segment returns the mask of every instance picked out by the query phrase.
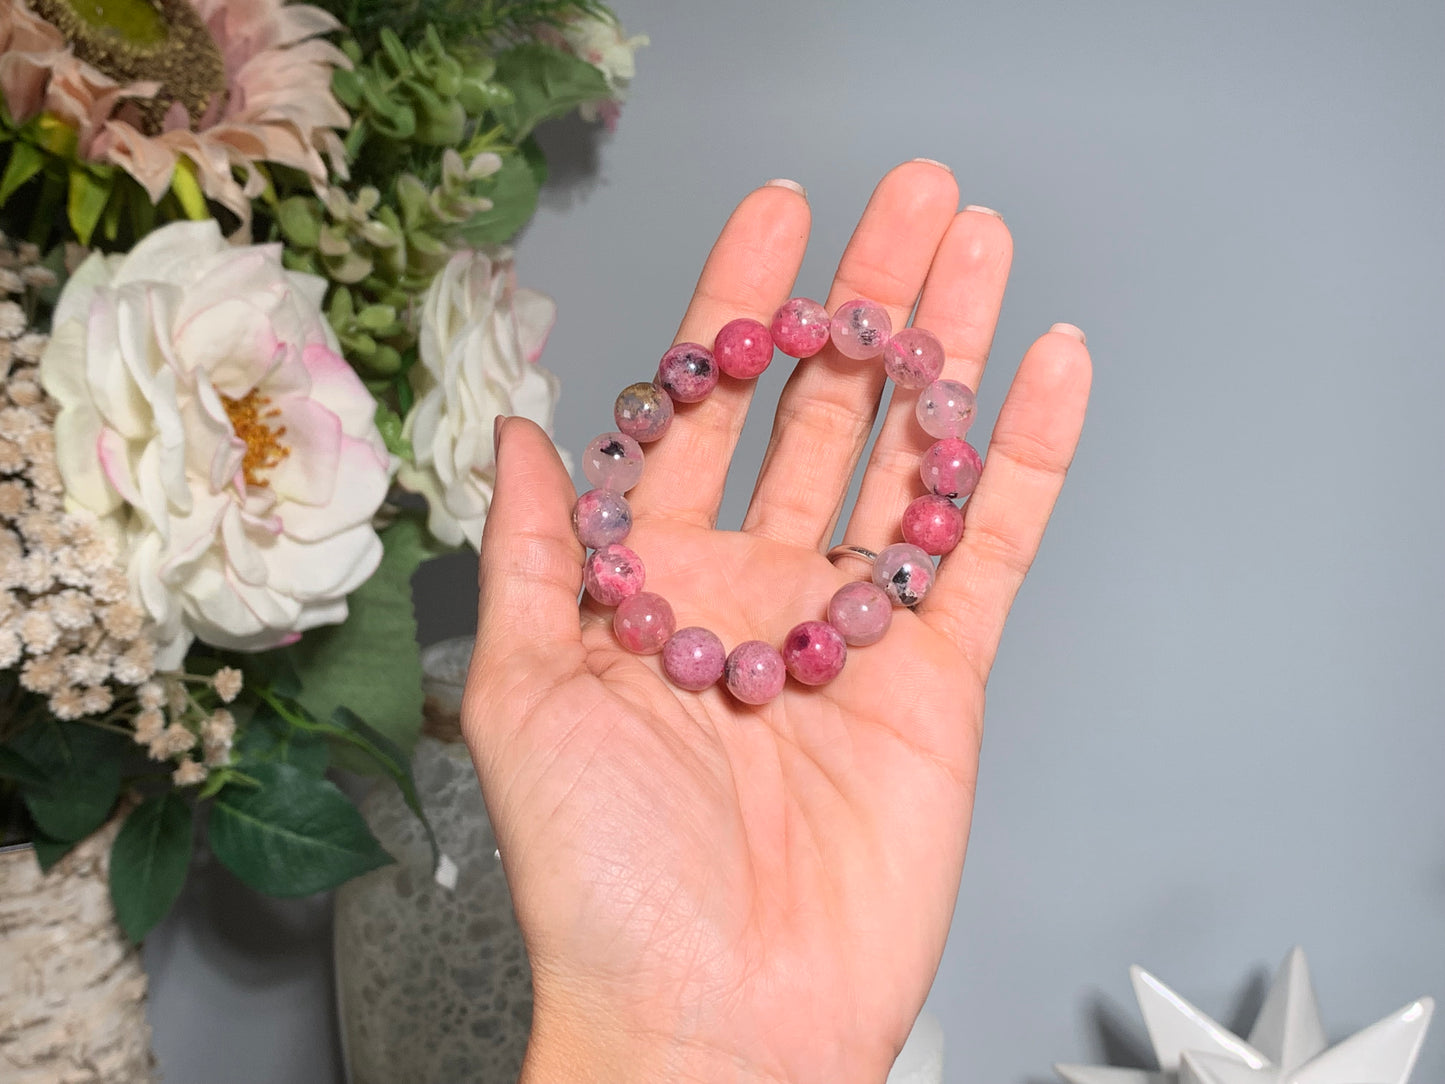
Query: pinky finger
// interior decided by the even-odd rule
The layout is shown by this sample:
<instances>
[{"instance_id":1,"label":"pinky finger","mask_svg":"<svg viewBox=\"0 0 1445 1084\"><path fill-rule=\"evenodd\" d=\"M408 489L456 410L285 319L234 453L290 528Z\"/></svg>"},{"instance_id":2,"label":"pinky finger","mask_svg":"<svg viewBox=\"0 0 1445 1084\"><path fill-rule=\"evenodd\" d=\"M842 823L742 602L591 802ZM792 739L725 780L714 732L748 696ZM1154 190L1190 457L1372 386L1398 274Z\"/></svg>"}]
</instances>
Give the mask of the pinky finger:
<instances>
[{"instance_id":1,"label":"pinky finger","mask_svg":"<svg viewBox=\"0 0 1445 1084\"><path fill-rule=\"evenodd\" d=\"M960 544L942 562L936 586L919 609L921 617L949 637L974 664L982 681L987 679L1011 604L1035 556L1072 459L1084 421L1091 379L1091 361L1080 332L1067 325L1057 325L1030 347L1015 376L996 423L978 486L965 508L965 530Z\"/></svg>"}]
</instances>

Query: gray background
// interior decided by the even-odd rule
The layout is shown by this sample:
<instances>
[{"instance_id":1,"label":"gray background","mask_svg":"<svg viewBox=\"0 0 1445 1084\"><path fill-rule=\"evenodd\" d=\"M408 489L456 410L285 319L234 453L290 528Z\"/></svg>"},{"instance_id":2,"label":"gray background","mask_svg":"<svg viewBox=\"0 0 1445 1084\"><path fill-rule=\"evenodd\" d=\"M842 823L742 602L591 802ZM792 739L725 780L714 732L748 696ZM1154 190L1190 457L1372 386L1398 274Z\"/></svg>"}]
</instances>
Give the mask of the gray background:
<instances>
[{"instance_id":1,"label":"gray background","mask_svg":"<svg viewBox=\"0 0 1445 1084\"><path fill-rule=\"evenodd\" d=\"M1084 327L1097 364L1094 400L1076 468L998 657L972 842L951 938L930 1000L948 1035L948 1081L1043 1081L1053 1060L1139 1062L1142 1034L1125 972L1136 961L1227 1022L1249 1019L1263 976L1297 942L1309 951L1329 1033L1341 1037L1424 993L1445 996L1445 609L1441 314L1445 298L1444 7L1438 3L1032 4L617 0L628 27L653 36L617 135L578 147L570 130L548 132L558 178L519 247L522 279L557 296L561 318L544 360L564 381L557 433L574 451L605 426L614 389L647 374L675 326L702 257L733 203L752 185L783 175L809 186L816 231L799 290L820 293L876 178L893 163L921 154L953 165L966 201L999 208L1015 234L1014 274L980 401L985 431L1022 349L1056 319ZM282 905L253 896L200 862L180 909L148 944L157 1048L170 1084L334 1081L338 1071L331 1029L327 900ZM418 584L425 640L470 630L471 569L465 560L425 571ZM744 438L724 519L739 521L784 374L770 371ZM1437 1019L1415 1081L1445 1081L1445 1019Z\"/></svg>"}]
</instances>

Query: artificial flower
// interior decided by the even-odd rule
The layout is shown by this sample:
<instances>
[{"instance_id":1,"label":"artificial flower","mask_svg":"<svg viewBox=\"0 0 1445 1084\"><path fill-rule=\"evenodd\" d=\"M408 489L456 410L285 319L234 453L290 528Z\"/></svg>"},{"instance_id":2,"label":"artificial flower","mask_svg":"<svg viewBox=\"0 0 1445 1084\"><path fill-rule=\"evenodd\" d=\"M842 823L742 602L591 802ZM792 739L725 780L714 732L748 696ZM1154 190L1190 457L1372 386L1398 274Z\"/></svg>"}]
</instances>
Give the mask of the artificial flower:
<instances>
[{"instance_id":1,"label":"artificial flower","mask_svg":"<svg viewBox=\"0 0 1445 1084\"><path fill-rule=\"evenodd\" d=\"M609 130L615 130L631 81L635 75L635 51L651 43L647 35L625 36L620 21L611 13L584 15L561 24L560 33L565 48L600 71L611 93L608 98L586 103L579 107L579 114L589 122L603 121Z\"/></svg>"},{"instance_id":2,"label":"artificial flower","mask_svg":"<svg viewBox=\"0 0 1445 1084\"><path fill-rule=\"evenodd\" d=\"M423 300L420 320L419 363L411 369L417 398L402 432L414 449L414 463L402 465L397 481L429 499L429 530L443 543L479 545L495 482L493 423L498 414L525 416L549 428L558 393L558 378L536 363L555 319L555 302L541 292L517 287L509 250L490 253L469 250L454 254L432 283Z\"/></svg>"},{"instance_id":3,"label":"artificial flower","mask_svg":"<svg viewBox=\"0 0 1445 1084\"><path fill-rule=\"evenodd\" d=\"M140 4L124 17L110 13L80 15L71 0L0 0L0 94L12 119L19 125L42 113L75 132L77 154L82 160L113 163L135 177L155 203L166 193L181 159L189 163L206 195L231 210L244 224L250 220L250 201L266 188L256 162L274 162L302 171L319 185L327 180L326 153L340 173L344 155L335 129L348 129L351 119L331 93L332 72L351 63L335 46L317 37L340 26L332 16L316 7L273 0L157 0L154 7Z\"/></svg>"},{"instance_id":4,"label":"artificial flower","mask_svg":"<svg viewBox=\"0 0 1445 1084\"><path fill-rule=\"evenodd\" d=\"M294 641L304 629L345 620L347 595L372 575L382 550L371 520L389 488L390 460L374 421L375 401L343 358L319 307L326 287L321 278L284 270L279 245L229 247L213 221L173 223L147 236L127 255L90 257L77 271L61 294L40 372L45 386L60 405L54 445L68 503L95 513L123 545L132 590L156 628L158 670L178 667L193 637L226 649L261 650Z\"/></svg>"}]
</instances>

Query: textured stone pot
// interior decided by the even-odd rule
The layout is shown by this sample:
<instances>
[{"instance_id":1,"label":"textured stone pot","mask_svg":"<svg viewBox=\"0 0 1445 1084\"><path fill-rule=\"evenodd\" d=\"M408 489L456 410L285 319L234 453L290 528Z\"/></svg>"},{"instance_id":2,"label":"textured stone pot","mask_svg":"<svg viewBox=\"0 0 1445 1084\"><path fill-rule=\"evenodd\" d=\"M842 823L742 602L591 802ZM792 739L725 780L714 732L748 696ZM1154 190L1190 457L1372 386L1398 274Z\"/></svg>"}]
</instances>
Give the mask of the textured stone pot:
<instances>
[{"instance_id":1,"label":"textured stone pot","mask_svg":"<svg viewBox=\"0 0 1445 1084\"><path fill-rule=\"evenodd\" d=\"M377 786L359 806L376 836L397 862L342 885L335 897L336 986L348 1080L353 1084L453 1084L460 1081L509 1082L519 1074L530 1027L532 1004L530 970L473 765L461 740L457 717L471 641L466 639L437 644L423 652L429 724L412 757L417 787L444 854L455 864L455 887L447 888L433 879L430 847L420 826L393 786Z\"/></svg>"},{"instance_id":2,"label":"textured stone pot","mask_svg":"<svg viewBox=\"0 0 1445 1084\"><path fill-rule=\"evenodd\" d=\"M120 826L119 816L81 843L44 875L29 845L0 848L0 1084L150 1084L156 1079L145 1007L147 983L139 949L129 943L116 922L108 887L109 852Z\"/></svg>"}]
</instances>

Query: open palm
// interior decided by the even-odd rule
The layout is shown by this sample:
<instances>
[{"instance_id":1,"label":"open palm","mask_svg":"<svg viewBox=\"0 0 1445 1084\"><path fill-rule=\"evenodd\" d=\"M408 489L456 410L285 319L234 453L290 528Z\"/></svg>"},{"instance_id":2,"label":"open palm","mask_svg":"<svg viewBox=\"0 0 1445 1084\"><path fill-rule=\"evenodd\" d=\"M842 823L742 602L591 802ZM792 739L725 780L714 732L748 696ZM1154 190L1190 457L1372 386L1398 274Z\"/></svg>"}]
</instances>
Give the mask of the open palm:
<instances>
[{"instance_id":1,"label":"open palm","mask_svg":"<svg viewBox=\"0 0 1445 1084\"><path fill-rule=\"evenodd\" d=\"M1001 412L960 546L942 562L936 589L914 613L900 609L882 642L852 651L842 675L818 689L791 684L766 707L742 706L719 687L694 695L663 678L658 658L629 655L612 638L609 611L578 603L583 552L570 532L571 481L544 434L520 418L501 425L497 490L483 540L479 634L463 713L533 968L537 1012L523 1080L664 1080L881 1081L923 1002L943 949L966 845L982 727L984 684L1010 603L1035 552L1083 423L1090 363L1081 340L1065 331L1044 335L1026 355ZM714 530L724 479L752 387L727 378L704 403L681 408L669 434L648 449L645 480L629 494L637 524L628 542L647 563L647 588L671 600L681 625L705 625L730 645L752 638L777 644L795 623L820 616L837 587L868 572L859 561L823 557L879 406L881 365L848 361L830 350L798 364L783 395L764 467L741 532ZM864 295L888 305L896 328L909 319L939 335L949 355L945 375L976 387L991 341L1012 252L1006 227L994 214L958 207L953 175L928 162L899 166L880 183L841 262L827 305ZM707 262L677 340L708 342L723 323L742 314L765 320L790 292L809 232L806 199L785 187L756 190L734 212ZM902 508L918 493L917 458L930 442L912 419L912 393L890 405L844 539L876 550L895 540Z\"/></svg>"}]
</instances>

